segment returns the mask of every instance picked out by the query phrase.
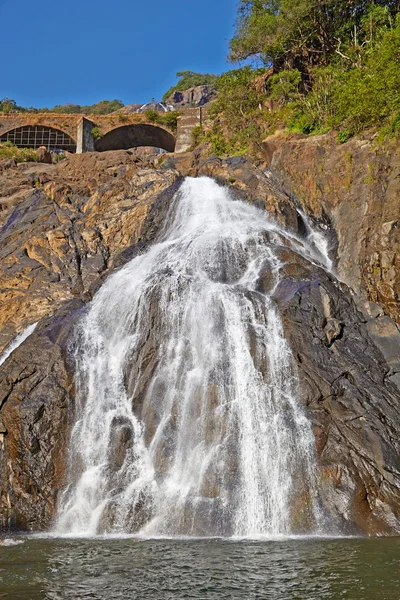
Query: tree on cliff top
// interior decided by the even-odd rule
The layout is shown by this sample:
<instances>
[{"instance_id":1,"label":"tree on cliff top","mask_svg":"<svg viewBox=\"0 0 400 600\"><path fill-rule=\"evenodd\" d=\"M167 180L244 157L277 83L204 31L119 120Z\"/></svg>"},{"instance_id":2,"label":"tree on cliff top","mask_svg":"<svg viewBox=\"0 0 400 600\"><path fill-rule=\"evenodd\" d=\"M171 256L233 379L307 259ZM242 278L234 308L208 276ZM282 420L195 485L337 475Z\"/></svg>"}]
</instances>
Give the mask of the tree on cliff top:
<instances>
[{"instance_id":1,"label":"tree on cliff top","mask_svg":"<svg viewBox=\"0 0 400 600\"><path fill-rule=\"evenodd\" d=\"M2 99L0 99L0 112L5 113L13 112L18 111L19 107L17 105L15 100L5 97Z\"/></svg>"},{"instance_id":2,"label":"tree on cliff top","mask_svg":"<svg viewBox=\"0 0 400 600\"><path fill-rule=\"evenodd\" d=\"M217 86L218 76L211 74L201 74L188 70L176 72L176 77L179 79L176 85L171 87L163 96L162 99L165 102L170 96L176 92L180 91L182 92L193 87L201 85L209 85L215 87Z\"/></svg>"},{"instance_id":3,"label":"tree on cliff top","mask_svg":"<svg viewBox=\"0 0 400 600\"><path fill-rule=\"evenodd\" d=\"M232 62L245 60L253 62L220 76L218 84L219 94L210 114L213 119L212 128L205 133L215 153L219 155L257 151L260 140L278 130L304 134L315 134L336 130L341 143L356 133L368 128L379 130L381 136L400 136L400 0L240 0L235 34L230 43L230 58Z\"/></svg>"},{"instance_id":4,"label":"tree on cliff top","mask_svg":"<svg viewBox=\"0 0 400 600\"><path fill-rule=\"evenodd\" d=\"M235 34L230 43L230 59L234 61L252 59L279 70L284 69L297 69L304 74L316 66L326 66L335 56L346 59L348 51L358 47L363 47L370 43L371 27L365 27L365 19L372 11L383 10L390 20L399 11L400 1L366 0L240 0Z\"/></svg>"}]
</instances>

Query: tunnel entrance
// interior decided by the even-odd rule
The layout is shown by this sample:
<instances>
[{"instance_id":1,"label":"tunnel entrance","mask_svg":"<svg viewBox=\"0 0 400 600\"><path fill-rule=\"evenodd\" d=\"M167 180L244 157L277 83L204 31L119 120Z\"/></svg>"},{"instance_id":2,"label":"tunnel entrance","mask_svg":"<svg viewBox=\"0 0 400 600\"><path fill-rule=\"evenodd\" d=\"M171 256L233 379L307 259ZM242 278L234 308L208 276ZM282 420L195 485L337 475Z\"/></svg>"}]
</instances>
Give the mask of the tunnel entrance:
<instances>
[{"instance_id":1,"label":"tunnel entrance","mask_svg":"<svg viewBox=\"0 0 400 600\"><path fill-rule=\"evenodd\" d=\"M72 152L76 152L76 144L72 138L62 131L54 128L38 125L32 126L28 125L13 129L0 136L0 143L9 142L18 147L25 148L36 148L43 146L50 150L56 149Z\"/></svg>"},{"instance_id":2,"label":"tunnel entrance","mask_svg":"<svg viewBox=\"0 0 400 600\"><path fill-rule=\"evenodd\" d=\"M160 148L169 152L174 152L176 141L175 137L168 131L158 126L147 124L136 124L132 125L128 125L117 128L111 131L95 142L95 150L100 151L126 149L145 146L149 147Z\"/></svg>"}]
</instances>

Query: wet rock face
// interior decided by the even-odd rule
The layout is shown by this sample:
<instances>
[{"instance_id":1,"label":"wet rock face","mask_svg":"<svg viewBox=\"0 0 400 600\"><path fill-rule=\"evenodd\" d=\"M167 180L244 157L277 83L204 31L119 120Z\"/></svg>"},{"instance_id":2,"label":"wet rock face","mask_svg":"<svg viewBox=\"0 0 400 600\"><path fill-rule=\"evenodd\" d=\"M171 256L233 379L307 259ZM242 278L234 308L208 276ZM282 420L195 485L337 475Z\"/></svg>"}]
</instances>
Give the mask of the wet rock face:
<instances>
[{"instance_id":1,"label":"wet rock face","mask_svg":"<svg viewBox=\"0 0 400 600\"><path fill-rule=\"evenodd\" d=\"M215 157L203 158L201 149L197 151L173 155L166 155L160 158L156 164L163 170L175 169L183 176L199 177L204 176L213 178L222 185L229 187L233 196L239 199L244 199L260 208L265 208L276 222L281 226L295 232L299 232L302 228L302 223L296 208L296 203L290 194L285 191L279 180L270 173L257 167L252 161L245 157L234 157L226 159Z\"/></svg>"},{"instance_id":2,"label":"wet rock face","mask_svg":"<svg viewBox=\"0 0 400 600\"><path fill-rule=\"evenodd\" d=\"M0 529L41 530L50 523L59 491L64 481L64 466L73 398L73 388L72 377L66 366L66 351L65 340L50 340L53 325L49 324L33 334L21 347L14 351L0 371L0 416L1 420L0 449ZM69 327L64 322L64 336Z\"/></svg>"},{"instance_id":3,"label":"wet rock face","mask_svg":"<svg viewBox=\"0 0 400 600\"><path fill-rule=\"evenodd\" d=\"M285 249L280 285L273 291L299 371L302 399L314 428L319 459L324 510L338 530L374 534L399 533L400 332L394 321L398 314L397 224L399 217L394 158L381 186L360 182L366 162L365 148L320 150L328 141L313 140L308 148L296 141L273 152L273 169L264 171L242 156L229 159L203 158L200 152L160 157L146 164L128 151L73 156L57 165L18 165L12 161L0 161L0 350L28 325L40 321L36 330L0 367L0 528L44 529L49 526L64 478L67 442L74 411L73 367L70 360L74 326L94 293L112 270L119 268L154 240L182 176L209 176L230 187L233 194L268 210L281 225L301 237L305 231L298 209L332 227L332 248L338 248L339 277L355 289L357 296L325 271ZM336 152L353 152L353 182L346 189L340 169L334 168ZM119 423L115 433L118 451L109 468L117 469L131 443L129 430ZM149 378L154 369L154 335L135 359L146 364ZM257 291L270 294L275 284L266 264ZM141 404L148 382L143 381L135 410L151 422L150 408ZM127 374L127 388L132 389L136 367ZM311 191L312 176L323 192ZM321 171L321 156L327 159Z\"/></svg>"},{"instance_id":4,"label":"wet rock face","mask_svg":"<svg viewBox=\"0 0 400 600\"><path fill-rule=\"evenodd\" d=\"M107 275L141 251L159 229L180 179L177 172L158 173L153 169L146 169L128 152L73 156L69 161L44 171L42 165L10 165L2 182L4 190L13 185L24 191L3 212L3 226L0 231L1 280L0 331L0 347L4 348L27 325L40 321L36 330L0 367L0 528L39 530L50 526L59 490L63 484L67 442L74 410L73 367L71 361L71 334L84 306ZM29 177L40 183L33 191Z\"/></svg>"},{"instance_id":5,"label":"wet rock face","mask_svg":"<svg viewBox=\"0 0 400 600\"><path fill-rule=\"evenodd\" d=\"M365 318L358 310L347 288L321 269L309 265L301 276L286 275L284 266L281 274L282 278L274 293L299 372L303 400L313 424L321 473L321 491L325 510L332 520L332 525L342 531L376 534L400 533L400 473L399 468L400 390L392 376L397 364L390 367L388 359L376 343L375 330L386 326L381 317ZM390 320L394 328L391 332L391 344L396 348L400 342L400 332Z\"/></svg>"}]
</instances>

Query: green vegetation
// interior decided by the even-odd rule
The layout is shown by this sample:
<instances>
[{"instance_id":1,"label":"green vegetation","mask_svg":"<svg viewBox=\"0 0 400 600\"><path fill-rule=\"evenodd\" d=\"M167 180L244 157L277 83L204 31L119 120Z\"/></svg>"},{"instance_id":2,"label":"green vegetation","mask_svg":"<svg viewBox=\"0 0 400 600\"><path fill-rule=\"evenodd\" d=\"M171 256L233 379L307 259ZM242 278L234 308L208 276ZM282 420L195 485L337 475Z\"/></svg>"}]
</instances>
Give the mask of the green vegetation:
<instances>
[{"instance_id":1,"label":"green vegetation","mask_svg":"<svg viewBox=\"0 0 400 600\"><path fill-rule=\"evenodd\" d=\"M338 143L342 144L347 142L353 135L353 133L347 129L346 129L339 131L337 135L337 139Z\"/></svg>"},{"instance_id":2,"label":"green vegetation","mask_svg":"<svg viewBox=\"0 0 400 600\"><path fill-rule=\"evenodd\" d=\"M247 60L252 64L223 74L218 80L219 95L211 111L213 123L206 136L216 154L229 154L257 151L257 146L262 139L278 130L311 135L336 130L338 143L345 143L354 135L366 129L380 130L381 136L400 135L400 1L331 0L240 0L236 32L230 44L230 58L233 62Z\"/></svg>"},{"instance_id":3,"label":"green vegetation","mask_svg":"<svg viewBox=\"0 0 400 600\"><path fill-rule=\"evenodd\" d=\"M124 104L119 100L103 100L93 105L83 106L75 104L58 105L49 110L50 112L66 114L91 114L96 115L105 114L109 114L118 110L124 107Z\"/></svg>"},{"instance_id":4,"label":"green vegetation","mask_svg":"<svg viewBox=\"0 0 400 600\"><path fill-rule=\"evenodd\" d=\"M39 159L36 150L33 148L19 148L13 145L10 141L5 141L7 142L0 143L0 159L14 159L17 163L26 162L38 162ZM52 158L52 163L57 163L65 159L66 159L66 154L62 153L51 152Z\"/></svg>"},{"instance_id":5,"label":"green vegetation","mask_svg":"<svg viewBox=\"0 0 400 600\"><path fill-rule=\"evenodd\" d=\"M176 77L179 79L176 85L170 88L163 96L162 100L165 101L174 93L180 91L185 91L190 88L201 85L209 85L217 88L218 82L218 76L211 74L202 74L187 70L176 73Z\"/></svg>"},{"instance_id":6,"label":"green vegetation","mask_svg":"<svg viewBox=\"0 0 400 600\"><path fill-rule=\"evenodd\" d=\"M5 97L5 98L1 99L0 102L0 112L3 113L9 113L17 110L18 108L16 104L15 100L11 99Z\"/></svg>"},{"instance_id":7,"label":"green vegetation","mask_svg":"<svg viewBox=\"0 0 400 600\"><path fill-rule=\"evenodd\" d=\"M176 131L177 127L177 120L180 114L178 111L174 111L166 112L161 113L153 109L149 109L144 112L144 114L149 121L153 123L163 125L175 131Z\"/></svg>"},{"instance_id":8,"label":"green vegetation","mask_svg":"<svg viewBox=\"0 0 400 600\"><path fill-rule=\"evenodd\" d=\"M15 100L7 98L0 99L0 113L21 112L37 113L48 112L66 114L109 114L125 106L120 100L103 100L93 105L83 106L76 104L70 103L63 105L58 105L50 109L46 108L39 108L18 106Z\"/></svg>"},{"instance_id":9,"label":"green vegetation","mask_svg":"<svg viewBox=\"0 0 400 600\"><path fill-rule=\"evenodd\" d=\"M4 158L17 160L15 161L20 162L34 162L38 161L38 157L35 150L30 148L19 148L15 146L8 142L0 144L0 159Z\"/></svg>"},{"instance_id":10,"label":"green vegetation","mask_svg":"<svg viewBox=\"0 0 400 600\"><path fill-rule=\"evenodd\" d=\"M91 131L92 135L95 140L98 140L102 138L102 134L98 126L94 126Z\"/></svg>"},{"instance_id":11,"label":"green vegetation","mask_svg":"<svg viewBox=\"0 0 400 600\"><path fill-rule=\"evenodd\" d=\"M203 126L199 125L193 128L191 132L191 138L192 142L191 146L193 149L197 147L205 138L205 132Z\"/></svg>"},{"instance_id":12,"label":"green vegetation","mask_svg":"<svg viewBox=\"0 0 400 600\"><path fill-rule=\"evenodd\" d=\"M208 132L207 137L211 144L213 151L216 155L243 153L248 151L252 141L258 139L261 135L261 128L258 117L260 103L264 94L257 89L256 82L259 71L253 70L248 66L241 69L234 70L221 75L219 82L219 95L210 112L213 122L212 129Z\"/></svg>"}]
</instances>

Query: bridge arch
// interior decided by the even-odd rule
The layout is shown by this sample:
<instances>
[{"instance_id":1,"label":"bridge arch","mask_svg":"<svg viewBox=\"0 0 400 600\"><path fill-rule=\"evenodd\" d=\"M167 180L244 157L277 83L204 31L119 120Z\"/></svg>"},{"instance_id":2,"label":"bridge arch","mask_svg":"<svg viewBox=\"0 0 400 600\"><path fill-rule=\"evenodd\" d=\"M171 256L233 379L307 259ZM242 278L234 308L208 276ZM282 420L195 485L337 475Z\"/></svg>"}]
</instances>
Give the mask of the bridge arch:
<instances>
[{"instance_id":1,"label":"bridge arch","mask_svg":"<svg viewBox=\"0 0 400 600\"><path fill-rule=\"evenodd\" d=\"M76 152L76 142L66 133L58 128L42 125L29 125L29 124L11 129L0 136L0 144L9 141L15 146L23 148L37 148L41 146L45 146L49 149L56 149L65 150L72 152Z\"/></svg>"},{"instance_id":2,"label":"bridge arch","mask_svg":"<svg viewBox=\"0 0 400 600\"><path fill-rule=\"evenodd\" d=\"M175 148L176 140L172 134L164 128L154 125L139 123L141 124L132 124L116 128L110 131L101 138L95 142L95 150L100 151L126 149L143 146L148 146L165 149L168 152L174 152Z\"/></svg>"}]
</instances>

